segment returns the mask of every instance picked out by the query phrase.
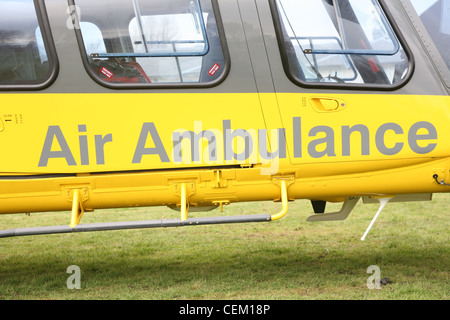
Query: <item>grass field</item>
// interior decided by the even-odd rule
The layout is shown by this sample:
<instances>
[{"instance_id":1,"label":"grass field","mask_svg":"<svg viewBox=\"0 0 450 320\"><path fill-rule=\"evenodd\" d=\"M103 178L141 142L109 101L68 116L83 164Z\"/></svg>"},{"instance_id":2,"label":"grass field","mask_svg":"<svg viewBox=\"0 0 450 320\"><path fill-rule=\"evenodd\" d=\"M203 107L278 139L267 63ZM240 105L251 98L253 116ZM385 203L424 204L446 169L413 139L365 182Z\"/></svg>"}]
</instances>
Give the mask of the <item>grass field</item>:
<instances>
[{"instance_id":1,"label":"grass field","mask_svg":"<svg viewBox=\"0 0 450 320\"><path fill-rule=\"evenodd\" d=\"M93 299L156 300L253 299L314 300L343 299L358 300L449 299L449 249L450 195L435 195L432 202L392 203L383 211L364 242L360 240L378 208L376 204L365 205L361 201L346 221L312 223L304 221L313 211L308 201L291 202L289 213L283 220L267 223L116 231L10 238L0 239L0 300L82 300ZM179 214L166 208L141 208L143 209L100 210L93 213L85 213L81 223L168 218L175 218ZM70 212L0 216L0 229L69 224ZM278 212L279 203L256 203L234 204L225 208L224 214L229 215ZM366 271L372 264L379 267L382 278L389 278L391 282L380 289L369 289L366 283L371 274ZM81 272L81 290L70 290L67 286L67 267L77 265ZM218 209L207 214L221 215ZM334 203L328 210L340 208ZM191 216L205 215L192 212Z\"/></svg>"}]
</instances>

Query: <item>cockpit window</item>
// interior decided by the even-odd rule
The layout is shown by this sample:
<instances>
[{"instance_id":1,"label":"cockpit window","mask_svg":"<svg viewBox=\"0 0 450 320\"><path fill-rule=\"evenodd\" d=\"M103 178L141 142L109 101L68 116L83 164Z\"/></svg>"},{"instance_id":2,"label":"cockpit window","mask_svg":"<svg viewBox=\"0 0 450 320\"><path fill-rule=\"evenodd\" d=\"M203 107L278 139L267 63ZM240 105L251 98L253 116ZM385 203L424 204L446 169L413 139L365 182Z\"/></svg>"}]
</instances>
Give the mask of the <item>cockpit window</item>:
<instances>
[{"instance_id":1,"label":"cockpit window","mask_svg":"<svg viewBox=\"0 0 450 320\"><path fill-rule=\"evenodd\" d=\"M28 0L0 0L0 89L6 88L29 89L39 88L48 82L53 73L55 62L51 59L49 37L43 37L42 24L39 19L38 9L38 1Z\"/></svg>"},{"instance_id":2,"label":"cockpit window","mask_svg":"<svg viewBox=\"0 0 450 320\"><path fill-rule=\"evenodd\" d=\"M225 55L219 30L220 26L216 18L217 13L211 0L96 0L76 0L74 3L78 17L83 47L90 70L102 83L123 86L151 86L157 84L176 84L192 85L213 83L223 75L226 69Z\"/></svg>"},{"instance_id":3,"label":"cockpit window","mask_svg":"<svg viewBox=\"0 0 450 320\"><path fill-rule=\"evenodd\" d=\"M408 57L377 0L273 0L272 6L278 27L280 46L283 52L285 67L292 79L300 84L330 84L337 85L346 84L391 87L401 82L407 75L409 68Z\"/></svg>"},{"instance_id":4,"label":"cockpit window","mask_svg":"<svg viewBox=\"0 0 450 320\"><path fill-rule=\"evenodd\" d=\"M429 0L425 1L421 0L410 0L429 34L444 60L447 67L450 71L450 0Z\"/></svg>"}]
</instances>

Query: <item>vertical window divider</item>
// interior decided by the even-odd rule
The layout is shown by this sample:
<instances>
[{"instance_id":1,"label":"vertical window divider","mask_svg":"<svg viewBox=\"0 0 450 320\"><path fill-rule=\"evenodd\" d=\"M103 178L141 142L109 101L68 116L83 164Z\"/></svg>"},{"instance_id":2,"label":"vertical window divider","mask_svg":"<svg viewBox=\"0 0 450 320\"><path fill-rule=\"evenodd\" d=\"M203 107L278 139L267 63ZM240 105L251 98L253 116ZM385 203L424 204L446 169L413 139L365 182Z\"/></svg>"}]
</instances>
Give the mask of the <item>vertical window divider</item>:
<instances>
[{"instance_id":1,"label":"vertical window divider","mask_svg":"<svg viewBox=\"0 0 450 320\"><path fill-rule=\"evenodd\" d=\"M135 13L138 25L146 53L148 54L149 53L147 41L145 36L142 18L140 7L138 1L140 0L132 0L133 6Z\"/></svg>"},{"instance_id":2,"label":"vertical window divider","mask_svg":"<svg viewBox=\"0 0 450 320\"><path fill-rule=\"evenodd\" d=\"M342 21L341 14L338 2L336 0L332 0L334 12L336 17L338 33L339 33L342 43L342 48L343 50L347 50L348 48L347 41L345 36L344 27Z\"/></svg>"}]
</instances>

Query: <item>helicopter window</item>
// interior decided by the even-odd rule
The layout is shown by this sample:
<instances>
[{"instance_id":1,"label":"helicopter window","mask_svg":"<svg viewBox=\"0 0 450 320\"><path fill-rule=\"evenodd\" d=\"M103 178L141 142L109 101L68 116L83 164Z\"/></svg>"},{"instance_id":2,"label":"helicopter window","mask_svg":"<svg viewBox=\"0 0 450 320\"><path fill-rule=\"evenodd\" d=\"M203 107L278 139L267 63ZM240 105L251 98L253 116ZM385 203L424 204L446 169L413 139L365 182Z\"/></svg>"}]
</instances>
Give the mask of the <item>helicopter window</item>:
<instances>
[{"instance_id":1,"label":"helicopter window","mask_svg":"<svg viewBox=\"0 0 450 320\"><path fill-rule=\"evenodd\" d=\"M278 27L278 35L286 66L289 74L293 80L301 84L325 85L329 82L333 85L340 84L371 85L385 87L391 87L405 79L409 69L409 62L406 54L377 0L312 0L308 1L288 0L273 0L272 6L276 23Z\"/></svg>"},{"instance_id":2,"label":"helicopter window","mask_svg":"<svg viewBox=\"0 0 450 320\"><path fill-rule=\"evenodd\" d=\"M422 1L412 0L411 2L422 21L430 36L435 44L446 64L448 69L450 70L450 0L436 0Z\"/></svg>"},{"instance_id":3,"label":"helicopter window","mask_svg":"<svg viewBox=\"0 0 450 320\"><path fill-rule=\"evenodd\" d=\"M96 53L106 53L106 49L102 34L99 28L94 24L90 22L80 22L80 26L81 32L83 36L86 52L89 56Z\"/></svg>"},{"instance_id":4,"label":"helicopter window","mask_svg":"<svg viewBox=\"0 0 450 320\"><path fill-rule=\"evenodd\" d=\"M97 78L108 84L151 86L157 84L187 84L210 84L221 78L225 68L225 60L212 1L208 0L100 0L96 1L76 0L74 4L79 8L80 29L85 53L91 69Z\"/></svg>"},{"instance_id":5,"label":"helicopter window","mask_svg":"<svg viewBox=\"0 0 450 320\"><path fill-rule=\"evenodd\" d=\"M37 89L47 83L51 76L53 70L49 52L47 40L44 41L41 30L41 25L38 19L37 8L34 1L30 0L0 0L0 88Z\"/></svg>"}]
</instances>

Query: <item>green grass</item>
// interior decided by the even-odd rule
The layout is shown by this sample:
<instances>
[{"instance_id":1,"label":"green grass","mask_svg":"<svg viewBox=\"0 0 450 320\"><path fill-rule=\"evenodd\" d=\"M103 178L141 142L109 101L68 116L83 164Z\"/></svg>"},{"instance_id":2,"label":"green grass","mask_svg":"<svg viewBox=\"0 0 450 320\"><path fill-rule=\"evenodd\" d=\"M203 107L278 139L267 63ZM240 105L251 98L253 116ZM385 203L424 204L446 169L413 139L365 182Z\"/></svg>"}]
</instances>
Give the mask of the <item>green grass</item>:
<instances>
[{"instance_id":1,"label":"green grass","mask_svg":"<svg viewBox=\"0 0 450 320\"><path fill-rule=\"evenodd\" d=\"M117 231L8 238L0 239L0 300L40 300L135 299L139 300L268 299L298 300L319 299L396 299L449 300L449 212L450 194L435 195L432 202L392 203L383 211L364 242L360 240L377 210L377 204L364 205L361 201L346 221L311 223L304 221L313 212L308 201L291 202L289 213L283 220L267 223ZM177 213L166 208L143 208L139 209L103 210L85 214L81 223L168 218L177 217ZM0 216L0 229L69 224L70 212ZM237 204L225 207L225 215L278 212L280 204L266 202ZM369 290L366 285L368 276L367 267L377 265L381 271L381 278L388 278L393 282L377 290ZM69 290L65 284L69 276L66 271L72 264L81 268L81 290ZM221 215L218 209L207 214ZM338 204L332 204L329 209L339 209ZM192 217L206 214L191 213Z\"/></svg>"}]
</instances>

